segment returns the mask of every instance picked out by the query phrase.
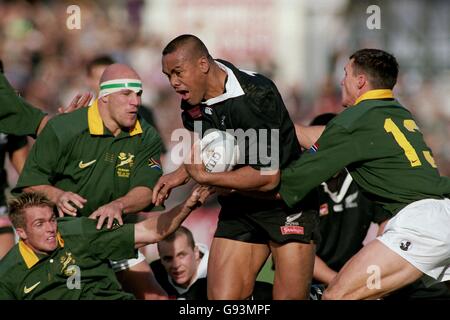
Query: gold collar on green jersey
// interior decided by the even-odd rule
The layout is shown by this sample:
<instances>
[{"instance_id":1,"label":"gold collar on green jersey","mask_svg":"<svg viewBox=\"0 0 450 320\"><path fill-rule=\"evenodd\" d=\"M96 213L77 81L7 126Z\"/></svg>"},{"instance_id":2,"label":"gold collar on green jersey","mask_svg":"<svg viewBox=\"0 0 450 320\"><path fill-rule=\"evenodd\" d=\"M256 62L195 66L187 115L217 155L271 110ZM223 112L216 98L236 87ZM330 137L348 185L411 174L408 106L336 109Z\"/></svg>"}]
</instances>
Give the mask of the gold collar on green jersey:
<instances>
[{"instance_id":1,"label":"gold collar on green jersey","mask_svg":"<svg viewBox=\"0 0 450 320\"><path fill-rule=\"evenodd\" d=\"M104 128L103 123L98 107L98 100L96 99L88 109L88 120L89 130L91 134L96 135L103 135L104 133ZM129 135L132 136L143 133L139 120L136 120L136 123L132 130L129 131Z\"/></svg>"},{"instance_id":2,"label":"gold collar on green jersey","mask_svg":"<svg viewBox=\"0 0 450 320\"><path fill-rule=\"evenodd\" d=\"M28 268L29 269L33 267L39 260L39 258L35 252L24 242L20 239L18 244L20 253L21 254L24 261ZM64 241L61 236L59 232L57 234L57 239L58 243L61 248L64 247Z\"/></svg>"},{"instance_id":3,"label":"gold collar on green jersey","mask_svg":"<svg viewBox=\"0 0 450 320\"><path fill-rule=\"evenodd\" d=\"M386 99L390 98L393 99L394 97L392 90L388 89L374 89L376 90L371 90L366 92L357 98L354 104L355 105L359 104L361 101L365 100L382 99Z\"/></svg>"}]
</instances>

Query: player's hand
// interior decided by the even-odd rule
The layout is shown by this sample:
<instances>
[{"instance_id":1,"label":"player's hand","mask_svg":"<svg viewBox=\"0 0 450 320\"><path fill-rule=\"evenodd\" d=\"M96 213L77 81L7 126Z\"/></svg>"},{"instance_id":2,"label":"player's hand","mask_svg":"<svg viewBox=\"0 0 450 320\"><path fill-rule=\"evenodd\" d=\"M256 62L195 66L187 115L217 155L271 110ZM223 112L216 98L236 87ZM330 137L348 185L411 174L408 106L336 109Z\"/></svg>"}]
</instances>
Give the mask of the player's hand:
<instances>
[{"instance_id":1,"label":"player's hand","mask_svg":"<svg viewBox=\"0 0 450 320\"><path fill-rule=\"evenodd\" d=\"M204 184L206 183L205 179L208 174L202 161L200 156L201 152L199 143L194 143L193 147L192 145L190 156L188 157L189 161L185 161L184 167L186 171L190 177L200 184Z\"/></svg>"},{"instance_id":2,"label":"player's hand","mask_svg":"<svg viewBox=\"0 0 450 320\"><path fill-rule=\"evenodd\" d=\"M58 113L60 114L65 113L69 113L78 109L88 106L89 102L93 97L93 95L90 91L86 93L82 94L77 94L73 99L69 105L65 109L63 105L59 108L58 109Z\"/></svg>"},{"instance_id":3,"label":"player's hand","mask_svg":"<svg viewBox=\"0 0 450 320\"><path fill-rule=\"evenodd\" d=\"M190 197L186 200L185 205L188 209L193 210L199 207L204 204L204 203L209 196L215 192L215 191L213 187L197 185L193 190L191 193Z\"/></svg>"},{"instance_id":4,"label":"player's hand","mask_svg":"<svg viewBox=\"0 0 450 320\"><path fill-rule=\"evenodd\" d=\"M62 217L66 214L72 216L76 216L77 214L77 208L83 208L84 204L88 201L86 199L75 193L71 192L63 192L57 199L55 204L56 204L59 216Z\"/></svg>"},{"instance_id":5,"label":"player's hand","mask_svg":"<svg viewBox=\"0 0 450 320\"><path fill-rule=\"evenodd\" d=\"M123 223L122 217L123 209L122 205L118 201L114 201L100 207L89 216L89 218L94 219L98 219L96 228L100 230L106 219L107 221L107 229L111 229L115 218L121 226Z\"/></svg>"},{"instance_id":6,"label":"player's hand","mask_svg":"<svg viewBox=\"0 0 450 320\"><path fill-rule=\"evenodd\" d=\"M165 200L169 197L171 190L176 187L186 184L190 180L189 176L185 170L183 164L180 168L171 173L162 176L158 181L154 188L153 187L152 201L156 206L163 205Z\"/></svg>"}]
</instances>

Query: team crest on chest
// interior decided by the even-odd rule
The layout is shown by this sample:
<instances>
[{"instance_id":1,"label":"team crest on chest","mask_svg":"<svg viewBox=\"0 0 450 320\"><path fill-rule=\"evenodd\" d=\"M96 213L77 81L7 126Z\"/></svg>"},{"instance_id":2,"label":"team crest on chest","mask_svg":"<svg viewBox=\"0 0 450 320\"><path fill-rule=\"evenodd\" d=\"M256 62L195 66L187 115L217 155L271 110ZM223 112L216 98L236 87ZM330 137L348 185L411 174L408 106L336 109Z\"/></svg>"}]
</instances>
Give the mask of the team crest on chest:
<instances>
[{"instance_id":1,"label":"team crest on chest","mask_svg":"<svg viewBox=\"0 0 450 320\"><path fill-rule=\"evenodd\" d=\"M71 265L75 265L76 261L71 252L65 252L63 256L60 258L61 268L61 273L68 277L72 276L76 271L75 268L70 268Z\"/></svg>"},{"instance_id":2,"label":"team crest on chest","mask_svg":"<svg viewBox=\"0 0 450 320\"><path fill-rule=\"evenodd\" d=\"M134 155L130 153L120 152L118 156L118 158L116 168L116 172L118 177L129 178L131 169L134 164Z\"/></svg>"}]
</instances>

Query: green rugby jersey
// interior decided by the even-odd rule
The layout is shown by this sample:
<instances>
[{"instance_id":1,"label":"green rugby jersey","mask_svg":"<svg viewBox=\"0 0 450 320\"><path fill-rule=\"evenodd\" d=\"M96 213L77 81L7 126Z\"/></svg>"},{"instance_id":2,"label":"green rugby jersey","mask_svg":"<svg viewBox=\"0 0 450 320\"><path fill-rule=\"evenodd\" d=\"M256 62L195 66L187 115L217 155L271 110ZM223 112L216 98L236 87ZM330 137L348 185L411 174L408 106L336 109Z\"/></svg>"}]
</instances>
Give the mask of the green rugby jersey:
<instances>
[{"instance_id":1,"label":"green rugby jersey","mask_svg":"<svg viewBox=\"0 0 450 320\"><path fill-rule=\"evenodd\" d=\"M38 109L30 105L24 100L17 96L16 92L11 86L2 73L0 73L0 132L9 134L20 135L26 135L35 136L40 123L46 114Z\"/></svg>"},{"instance_id":2,"label":"green rugby jersey","mask_svg":"<svg viewBox=\"0 0 450 320\"><path fill-rule=\"evenodd\" d=\"M0 262L0 300L16 299L21 300L41 299L60 300L91 299L106 299L110 300L135 298L130 294L123 292L114 272L109 264L109 259L116 260L135 258L136 254L134 239L134 225L130 224L118 225L111 229L96 229L96 221L85 217L80 218L67 217L58 219L58 248L50 254L37 254L21 240ZM79 279L79 286L77 289L77 279Z\"/></svg>"},{"instance_id":3,"label":"green rugby jersey","mask_svg":"<svg viewBox=\"0 0 450 320\"><path fill-rule=\"evenodd\" d=\"M360 97L355 105L346 109L329 123L318 141L318 152L305 154L288 168L282 170L280 190L281 196L289 206L293 206L298 202L314 187L327 180L346 166L356 183L366 192L370 199L380 204L388 211L394 214L409 203L426 198L442 198L450 195L450 178L441 177L434 162L431 151L425 143L421 132L409 111L400 105L393 97L391 90L372 90Z\"/></svg>"},{"instance_id":4,"label":"green rugby jersey","mask_svg":"<svg viewBox=\"0 0 450 320\"><path fill-rule=\"evenodd\" d=\"M19 193L23 187L42 185L52 185L65 191L70 191L78 194L87 199L83 209L78 209L78 215L87 216L103 205L123 196L135 187L142 186L152 189L160 177L162 172L159 160L162 141L156 130L144 121L138 120L134 128L129 132L123 131L116 137L105 127L100 116L97 103L93 103L92 107L80 109L68 114L61 115L50 120L39 136L30 152L24 168L13 193Z\"/></svg>"}]
</instances>

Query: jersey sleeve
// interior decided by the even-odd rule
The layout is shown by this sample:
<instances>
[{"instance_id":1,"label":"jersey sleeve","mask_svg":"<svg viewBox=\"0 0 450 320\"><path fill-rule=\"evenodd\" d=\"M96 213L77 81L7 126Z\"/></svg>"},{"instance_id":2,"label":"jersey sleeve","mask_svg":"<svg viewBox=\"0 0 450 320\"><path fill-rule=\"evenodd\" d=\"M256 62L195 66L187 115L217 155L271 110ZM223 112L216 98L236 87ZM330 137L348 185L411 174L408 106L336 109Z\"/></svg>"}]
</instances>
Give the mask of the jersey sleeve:
<instances>
[{"instance_id":1,"label":"jersey sleeve","mask_svg":"<svg viewBox=\"0 0 450 320\"><path fill-rule=\"evenodd\" d=\"M14 293L10 291L4 283L0 282L0 300L15 300L17 299L14 294Z\"/></svg>"},{"instance_id":2,"label":"jersey sleeve","mask_svg":"<svg viewBox=\"0 0 450 320\"><path fill-rule=\"evenodd\" d=\"M19 97L6 79L0 72L0 131L7 134L24 135L29 135L35 137L40 123L44 117L45 113L29 104L24 100Z\"/></svg>"},{"instance_id":3,"label":"jersey sleeve","mask_svg":"<svg viewBox=\"0 0 450 320\"><path fill-rule=\"evenodd\" d=\"M162 174L162 170L160 162L160 157L162 146L162 141L158 133L152 127L150 130L146 130L143 136L141 145L139 148L133 170L130 183L130 189L139 186L143 186L152 189Z\"/></svg>"},{"instance_id":4,"label":"jersey sleeve","mask_svg":"<svg viewBox=\"0 0 450 320\"><path fill-rule=\"evenodd\" d=\"M286 168L281 171L281 182L279 191L281 196L288 206L293 207L305 197L309 191L328 179L351 163L360 158L359 149L354 142L350 133L346 129L336 124L334 124L327 127L318 141L319 148L317 152L313 153L304 153L301 157Z\"/></svg>"},{"instance_id":5,"label":"jersey sleeve","mask_svg":"<svg viewBox=\"0 0 450 320\"><path fill-rule=\"evenodd\" d=\"M95 257L103 260L107 259L114 260L121 260L135 258L137 257L137 251L135 250L134 229L134 224L125 224L121 226L115 223L111 229L107 229L105 225L102 229L98 230L96 228L97 221L85 217L76 219L82 219L82 237L86 238L87 242L86 244L89 251Z\"/></svg>"},{"instance_id":6,"label":"jersey sleeve","mask_svg":"<svg viewBox=\"0 0 450 320\"><path fill-rule=\"evenodd\" d=\"M56 135L52 126L48 124L44 129L36 141L31 149L22 172L19 178L16 186L12 191L15 193L20 193L23 188L31 186L42 185L53 185L54 180L58 166L61 165L60 161L61 149L59 140Z\"/></svg>"}]
</instances>

